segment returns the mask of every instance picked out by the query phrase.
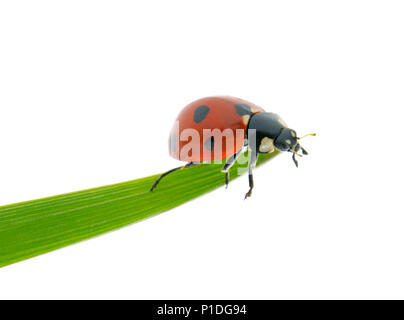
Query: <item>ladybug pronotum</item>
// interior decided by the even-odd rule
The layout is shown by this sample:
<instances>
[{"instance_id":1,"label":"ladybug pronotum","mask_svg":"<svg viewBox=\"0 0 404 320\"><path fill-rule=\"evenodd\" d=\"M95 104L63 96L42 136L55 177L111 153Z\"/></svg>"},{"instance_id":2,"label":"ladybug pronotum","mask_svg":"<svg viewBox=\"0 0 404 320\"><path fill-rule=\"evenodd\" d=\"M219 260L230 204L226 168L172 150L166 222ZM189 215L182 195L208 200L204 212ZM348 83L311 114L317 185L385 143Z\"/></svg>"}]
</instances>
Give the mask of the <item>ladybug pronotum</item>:
<instances>
[{"instance_id":1,"label":"ladybug pronotum","mask_svg":"<svg viewBox=\"0 0 404 320\"><path fill-rule=\"evenodd\" d=\"M306 136L316 134L309 134L299 138L295 131L287 127L286 123L275 113L267 112L262 108L252 103L238 98L227 96L215 96L199 99L189 104L179 114L169 137L169 152L172 157L182 161L187 161L186 165L172 169L162 174L153 184L150 191L153 191L162 178L171 173L184 168L189 168L198 164L227 159L222 171L225 175L225 186L229 184L229 170L243 152L248 148L250 152L248 164L249 182L249 189L244 198L250 197L254 186L252 170L256 163L260 153L272 153L275 149L292 153L292 158L297 168L298 164L296 157L309 154L300 144L299 140ZM301 150L302 154L297 153Z\"/></svg>"}]
</instances>

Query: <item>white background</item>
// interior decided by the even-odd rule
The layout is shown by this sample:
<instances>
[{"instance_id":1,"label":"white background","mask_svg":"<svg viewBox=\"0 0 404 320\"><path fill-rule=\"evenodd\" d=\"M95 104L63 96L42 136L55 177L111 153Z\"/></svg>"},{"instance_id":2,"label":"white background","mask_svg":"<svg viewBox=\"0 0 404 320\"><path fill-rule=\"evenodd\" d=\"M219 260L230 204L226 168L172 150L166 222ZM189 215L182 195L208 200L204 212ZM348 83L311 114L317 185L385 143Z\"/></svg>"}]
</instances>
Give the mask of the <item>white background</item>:
<instances>
[{"instance_id":1,"label":"white background","mask_svg":"<svg viewBox=\"0 0 404 320\"><path fill-rule=\"evenodd\" d=\"M301 135L313 131L319 136L302 141L310 154L295 168L289 155L281 155L255 172L255 188L252 199L242 200L248 187L247 176L237 180L227 190L221 189L153 218L78 244L0 269L0 298L212 298L256 298L260 299L307 298L404 298L403 150L404 64L404 5L401 1L79 1L3 1L0 5L0 205L124 181L157 173L178 165L167 153L167 135L177 114L184 105L200 97L219 94L238 96L279 114Z\"/></svg>"}]
</instances>

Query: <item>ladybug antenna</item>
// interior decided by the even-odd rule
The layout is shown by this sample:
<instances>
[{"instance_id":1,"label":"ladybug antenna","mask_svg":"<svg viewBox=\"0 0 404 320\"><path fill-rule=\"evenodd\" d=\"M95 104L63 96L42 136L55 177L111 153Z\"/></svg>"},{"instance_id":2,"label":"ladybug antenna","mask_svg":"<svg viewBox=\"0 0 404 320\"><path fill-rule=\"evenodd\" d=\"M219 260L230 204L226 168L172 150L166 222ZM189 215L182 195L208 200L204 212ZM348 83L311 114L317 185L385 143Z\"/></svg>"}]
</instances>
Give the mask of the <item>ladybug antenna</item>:
<instances>
[{"instance_id":1,"label":"ladybug antenna","mask_svg":"<svg viewBox=\"0 0 404 320\"><path fill-rule=\"evenodd\" d=\"M308 136L316 136L316 133L308 133L310 134L306 134L301 137L298 137L298 139L300 139L304 138Z\"/></svg>"}]
</instances>

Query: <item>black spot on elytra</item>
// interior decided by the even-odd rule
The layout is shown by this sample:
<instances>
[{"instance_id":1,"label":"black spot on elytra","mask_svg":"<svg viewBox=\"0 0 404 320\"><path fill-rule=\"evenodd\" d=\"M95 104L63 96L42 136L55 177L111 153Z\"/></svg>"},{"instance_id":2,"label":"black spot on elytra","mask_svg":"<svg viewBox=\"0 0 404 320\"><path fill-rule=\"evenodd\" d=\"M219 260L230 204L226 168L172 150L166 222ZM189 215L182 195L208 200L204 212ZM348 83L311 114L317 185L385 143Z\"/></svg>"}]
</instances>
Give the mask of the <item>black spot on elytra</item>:
<instances>
[{"instance_id":1,"label":"black spot on elytra","mask_svg":"<svg viewBox=\"0 0 404 320\"><path fill-rule=\"evenodd\" d=\"M195 109L194 114L194 121L197 123L199 123L205 119L208 114L210 110L210 108L209 107L205 105L202 105Z\"/></svg>"},{"instance_id":2,"label":"black spot on elytra","mask_svg":"<svg viewBox=\"0 0 404 320\"><path fill-rule=\"evenodd\" d=\"M204 144L207 149L211 151L213 150L214 146L214 137L212 136L210 137L206 140Z\"/></svg>"},{"instance_id":3,"label":"black spot on elytra","mask_svg":"<svg viewBox=\"0 0 404 320\"><path fill-rule=\"evenodd\" d=\"M253 113L248 105L244 104L236 104L235 107L237 113L241 116L248 115L252 115Z\"/></svg>"},{"instance_id":4,"label":"black spot on elytra","mask_svg":"<svg viewBox=\"0 0 404 320\"><path fill-rule=\"evenodd\" d=\"M176 143L176 134L174 133L172 133L170 137L170 148L172 153L175 153L177 148Z\"/></svg>"}]
</instances>

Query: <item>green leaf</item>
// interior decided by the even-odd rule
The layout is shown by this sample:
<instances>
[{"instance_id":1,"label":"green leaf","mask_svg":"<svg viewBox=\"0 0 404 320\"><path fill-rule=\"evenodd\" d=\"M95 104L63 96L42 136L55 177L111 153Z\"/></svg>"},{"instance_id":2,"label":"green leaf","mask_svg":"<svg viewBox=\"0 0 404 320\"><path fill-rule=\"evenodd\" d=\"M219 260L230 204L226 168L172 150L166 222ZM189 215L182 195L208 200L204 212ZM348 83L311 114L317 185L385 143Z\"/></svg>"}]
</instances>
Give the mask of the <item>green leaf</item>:
<instances>
[{"instance_id":1,"label":"green leaf","mask_svg":"<svg viewBox=\"0 0 404 320\"><path fill-rule=\"evenodd\" d=\"M60 248L127 225L168 210L224 185L224 175L221 171L221 164L203 164L188 169L180 170L165 177L153 192L149 192L150 187L159 175L152 176L107 186L15 204L0 207L0 267L4 266ZM242 166L236 163L230 171L230 178L234 180L242 171L246 171L246 165ZM277 152L267 155L261 155L257 165L275 156ZM240 197L244 195L234 195Z\"/></svg>"}]
</instances>

